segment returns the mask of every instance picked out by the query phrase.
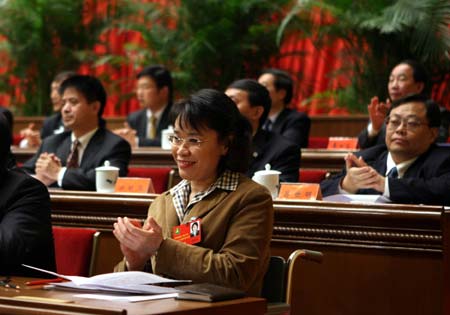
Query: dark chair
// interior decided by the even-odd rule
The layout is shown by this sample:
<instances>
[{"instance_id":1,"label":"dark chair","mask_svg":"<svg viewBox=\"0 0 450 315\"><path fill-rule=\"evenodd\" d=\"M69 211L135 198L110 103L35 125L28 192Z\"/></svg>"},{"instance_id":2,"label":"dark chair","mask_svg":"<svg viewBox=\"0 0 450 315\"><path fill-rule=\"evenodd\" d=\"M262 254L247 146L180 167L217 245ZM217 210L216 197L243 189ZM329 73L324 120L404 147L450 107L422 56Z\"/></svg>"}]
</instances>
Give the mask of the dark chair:
<instances>
[{"instance_id":1,"label":"dark chair","mask_svg":"<svg viewBox=\"0 0 450 315\"><path fill-rule=\"evenodd\" d=\"M53 226L53 233L55 248L55 256L57 268L57 273L65 275L92 276L94 269L97 250L97 244L100 234L101 233L94 229L83 228L61 227Z\"/></svg>"},{"instance_id":2,"label":"dark chair","mask_svg":"<svg viewBox=\"0 0 450 315\"><path fill-rule=\"evenodd\" d=\"M323 258L323 254L321 252L306 250L296 250L291 253L287 261L283 257L277 256L270 256L269 266L264 278L262 292L261 296L267 299L268 304L267 309L267 315L288 315L290 312L290 307L292 296L292 289L294 281L294 272L296 264L302 259L311 260L317 262L321 262Z\"/></svg>"},{"instance_id":3,"label":"dark chair","mask_svg":"<svg viewBox=\"0 0 450 315\"><path fill-rule=\"evenodd\" d=\"M153 186L155 190L155 193L159 194L171 188L173 184L173 177L175 172L172 168L164 167L157 167L153 168L149 167L129 167L128 174L127 176L130 177L151 178L152 180Z\"/></svg>"}]
</instances>

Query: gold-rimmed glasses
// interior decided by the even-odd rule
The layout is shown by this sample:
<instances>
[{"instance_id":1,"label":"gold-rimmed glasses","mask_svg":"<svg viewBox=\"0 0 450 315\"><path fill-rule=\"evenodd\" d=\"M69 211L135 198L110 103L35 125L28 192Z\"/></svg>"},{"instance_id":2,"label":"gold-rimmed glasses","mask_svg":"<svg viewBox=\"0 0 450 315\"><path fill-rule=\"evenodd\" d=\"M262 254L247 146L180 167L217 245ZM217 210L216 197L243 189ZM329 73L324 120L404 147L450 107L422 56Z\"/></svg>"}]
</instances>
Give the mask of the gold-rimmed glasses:
<instances>
[{"instance_id":1,"label":"gold-rimmed glasses","mask_svg":"<svg viewBox=\"0 0 450 315\"><path fill-rule=\"evenodd\" d=\"M394 117L387 116L385 120L386 127L392 130L397 130L401 125L407 129L405 130L411 131L415 131L422 125L429 125L429 123L427 122L420 121L420 120L414 117L408 117L392 116Z\"/></svg>"},{"instance_id":2,"label":"gold-rimmed glasses","mask_svg":"<svg viewBox=\"0 0 450 315\"><path fill-rule=\"evenodd\" d=\"M189 148L192 147L200 147L202 143L207 142L199 139L195 137L182 138L175 135L172 135L168 137L170 143L174 146L178 147L184 145Z\"/></svg>"}]
</instances>

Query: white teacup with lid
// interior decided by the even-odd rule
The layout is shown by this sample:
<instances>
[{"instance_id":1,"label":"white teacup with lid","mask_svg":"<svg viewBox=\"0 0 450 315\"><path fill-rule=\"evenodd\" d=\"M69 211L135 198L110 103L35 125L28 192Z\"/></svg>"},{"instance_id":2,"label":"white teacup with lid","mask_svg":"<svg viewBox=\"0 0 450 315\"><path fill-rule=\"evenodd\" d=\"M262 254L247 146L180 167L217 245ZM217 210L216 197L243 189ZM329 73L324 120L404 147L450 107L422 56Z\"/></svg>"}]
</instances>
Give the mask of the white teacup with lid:
<instances>
[{"instance_id":1,"label":"white teacup with lid","mask_svg":"<svg viewBox=\"0 0 450 315\"><path fill-rule=\"evenodd\" d=\"M172 146L169 140L169 137L174 134L174 130L172 125L169 125L167 129L162 130L161 135L161 148L166 150L170 150L172 147Z\"/></svg>"},{"instance_id":2,"label":"white teacup with lid","mask_svg":"<svg viewBox=\"0 0 450 315\"><path fill-rule=\"evenodd\" d=\"M107 193L114 192L116 183L119 173L119 168L110 165L110 163L107 159L104 163L104 165L96 168L96 192Z\"/></svg>"},{"instance_id":3,"label":"white teacup with lid","mask_svg":"<svg viewBox=\"0 0 450 315\"><path fill-rule=\"evenodd\" d=\"M271 168L270 164L266 164L265 166L265 170L257 171L252 178L252 180L264 186L268 189L272 196L272 199L276 199L278 195L279 186L279 176L281 172L275 170L271 170Z\"/></svg>"}]
</instances>

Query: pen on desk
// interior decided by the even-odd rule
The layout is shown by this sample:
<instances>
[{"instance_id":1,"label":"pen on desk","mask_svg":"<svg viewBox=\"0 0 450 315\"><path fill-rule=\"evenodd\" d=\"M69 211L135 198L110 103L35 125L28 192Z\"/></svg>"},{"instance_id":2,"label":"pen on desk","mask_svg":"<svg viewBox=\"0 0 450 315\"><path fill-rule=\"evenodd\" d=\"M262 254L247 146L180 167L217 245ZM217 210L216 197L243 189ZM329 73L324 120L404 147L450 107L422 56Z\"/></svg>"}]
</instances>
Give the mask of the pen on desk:
<instances>
[{"instance_id":1,"label":"pen on desk","mask_svg":"<svg viewBox=\"0 0 450 315\"><path fill-rule=\"evenodd\" d=\"M65 280L61 278L57 278L55 279L47 279L39 280L29 281L25 283L27 286L42 285L53 283L61 282Z\"/></svg>"},{"instance_id":2,"label":"pen on desk","mask_svg":"<svg viewBox=\"0 0 450 315\"><path fill-rule=\"evenodd\" d=\"M8 277L2 280L0 280L0 286L1 286L5 288L20 289L20 286L16 285L12 283L11 284L11 280L10 277Z\"/></svg>"}]
</instances>

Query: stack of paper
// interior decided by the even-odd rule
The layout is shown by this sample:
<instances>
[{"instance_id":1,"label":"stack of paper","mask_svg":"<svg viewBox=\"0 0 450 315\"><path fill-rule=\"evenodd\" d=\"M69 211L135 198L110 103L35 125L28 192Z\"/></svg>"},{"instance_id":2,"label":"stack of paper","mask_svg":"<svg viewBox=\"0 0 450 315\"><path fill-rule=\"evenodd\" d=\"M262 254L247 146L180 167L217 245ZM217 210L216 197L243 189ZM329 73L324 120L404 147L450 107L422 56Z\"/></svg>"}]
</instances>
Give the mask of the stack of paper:
<instances>
[{"instance_id":1,"label":"stack of paper","mask_svg":"<svg viewBox=\"0 0 450 315\"><path fill-rule=\"evenodd\" d=\"M160 294L175 293L180 291L170 287L165 287L161 285L167 285L174 286L189 283L192 281L186 280L177 280L169 279L156 275L150 273L135 271L122 272L103 274L91 277L69 276L64 275L27 265L23 265L23 266L62 278L63 279L69 280L69 282L55 283L48 287L80 291L101 291L134 294Z\"/></svg>"}]
</instances>

